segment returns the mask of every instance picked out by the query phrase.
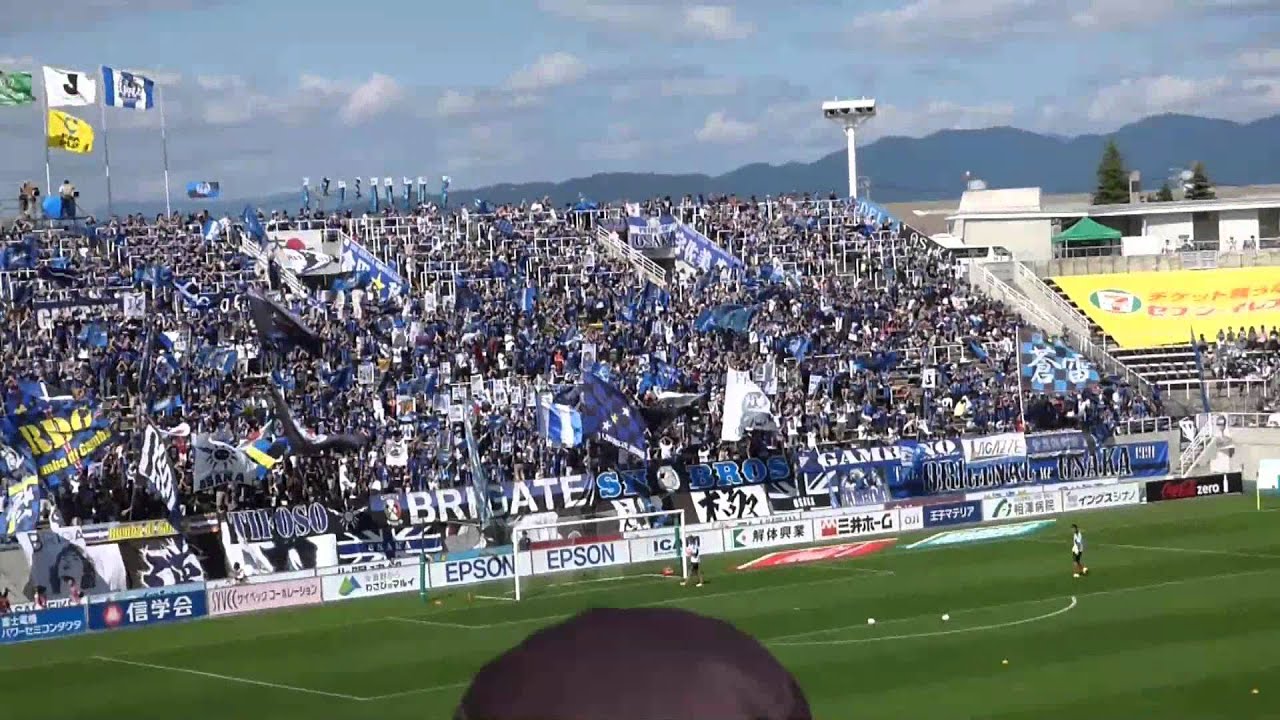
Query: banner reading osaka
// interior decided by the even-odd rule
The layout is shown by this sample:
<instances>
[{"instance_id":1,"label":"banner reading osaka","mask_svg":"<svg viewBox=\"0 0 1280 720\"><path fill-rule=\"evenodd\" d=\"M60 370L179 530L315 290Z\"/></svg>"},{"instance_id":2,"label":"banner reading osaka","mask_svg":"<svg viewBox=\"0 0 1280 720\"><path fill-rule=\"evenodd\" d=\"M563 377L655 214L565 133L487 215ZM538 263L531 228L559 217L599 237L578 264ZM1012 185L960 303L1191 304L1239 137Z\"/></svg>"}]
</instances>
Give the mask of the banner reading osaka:
<instances>
[{"instance_id":1,"label":"banner reading osaka","mask_svg":"<svg viewBox=\"0 0 1280 720\"><path fill-rule=\"evenodd\" d=\"M1014 433L973 438L936 440L927 442L903 441L891 446L798 452L797 457L798 472L808 494L828 493L834 484L854 484L858 487L888 487L894 497L953 494L1027 485L1113 478L1123 479L1160 476L1169 473L1168 442L1129 443L1096 448L1082 432L1024 436Z\"/></svg>"},{"instance_id":2,"label":"banner reading osaka","mask_svg":"<svg viewBox=\"0 0 1280 720\"><path fill-rule=\"evenodd\" d=\"M31 451L32 456L36 463L40 477L55 487L64 477L76 472L82 464L112 444L116 438L108 420L97 407L68 403L58 407L51 404L46 412L28 412L12 418L18 435Z\"/></svg>"}]
</instances>

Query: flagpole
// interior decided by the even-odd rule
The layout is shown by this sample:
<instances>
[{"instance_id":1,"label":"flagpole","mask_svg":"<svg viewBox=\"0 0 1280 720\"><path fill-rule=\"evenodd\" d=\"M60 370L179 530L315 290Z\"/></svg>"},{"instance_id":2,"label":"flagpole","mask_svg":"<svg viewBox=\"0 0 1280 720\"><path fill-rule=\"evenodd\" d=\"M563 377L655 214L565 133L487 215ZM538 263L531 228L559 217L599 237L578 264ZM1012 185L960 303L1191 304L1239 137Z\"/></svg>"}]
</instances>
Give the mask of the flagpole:
<instances>
[{"instance_id":1,"label":"flagpole","mask_svg":"<svg viewBox=\"0 0 1280 720\"><path fill-rule=\"evenodd\" d=\"M1017 346L1015 354L1017 361L1017 394L1019 406L1020 420L1022 428L1022 432L1026 433L1025 402L1023 388L1023 371L1021 346L1022 328L1018 326L1015 332L1015 338Z\"/></svg>"},{"instance_id":2,"label":"flagpole","mask_svg":"<svg viewBox=\"0 0 1280 720\"><path fill-rule=\"evenodd\" d=\"M167 147L167 132L163 99L161 88L157 82L155 90L158 96L157 101L161 122L161 130L163 165L164 191L166 211L166 219L171 215L169 167Z\"/></svg>"},{"instance_id":3,"label":"flagpole","mask_svg":"<svg viewBox=\"0 0 1280 720\"><path fill-rule=\"evenodd\" d=\"M44 137L42 138L44 147L46 177L45 198L49 197L52 192L51 173L49 145L49 110L47 81L46 84L44 98L44 106L43 117ZM40 206L43 207L43 199Z\"/></svg>"},{"instance_id":4,"label":"flagpole","mask_svg":"<svg viewBox=\"0 0 1280 720\"><path fill-rule=\"evenodd\" d=\"M112 186L111 182L109 152L108 134L106 121L105 102L105 94L103 100L100 104L100 111L103 136L103 144L104 156L108 218L113 215Z\"/></svg>"}]
</instances>

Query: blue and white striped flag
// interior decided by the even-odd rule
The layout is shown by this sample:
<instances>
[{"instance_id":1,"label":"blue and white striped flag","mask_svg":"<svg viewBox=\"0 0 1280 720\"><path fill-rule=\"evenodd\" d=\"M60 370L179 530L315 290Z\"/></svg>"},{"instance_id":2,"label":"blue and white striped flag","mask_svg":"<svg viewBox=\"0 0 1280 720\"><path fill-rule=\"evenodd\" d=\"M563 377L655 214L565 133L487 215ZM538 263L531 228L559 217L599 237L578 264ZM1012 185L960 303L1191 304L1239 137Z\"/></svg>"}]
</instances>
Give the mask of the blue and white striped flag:
<instances>
[{"instance_id":1,"label":"blue and white striped flag","mask_svg":"<svg viewBox=\"0 0 1280 720\"><path fill-rule=\"evenodd\" d=\"M146 111L155 107L155 84L153 80L137 74L102 66L103 85L105 89L104 102L106 106Z\"/></svg>"},{"instance_id":2,"label":"blue and white striped flag","mask_svg":"<svg viewBox=\"0 0 1280 720\"><path fill-rule=\"evenodd\" d=\"M583 443L583 426L581 413L574 408L567 405L550 402L544 399L540 405L541 427L544 437L549 445L560 447L577 447Z\"/></svg>"}]
</instances>

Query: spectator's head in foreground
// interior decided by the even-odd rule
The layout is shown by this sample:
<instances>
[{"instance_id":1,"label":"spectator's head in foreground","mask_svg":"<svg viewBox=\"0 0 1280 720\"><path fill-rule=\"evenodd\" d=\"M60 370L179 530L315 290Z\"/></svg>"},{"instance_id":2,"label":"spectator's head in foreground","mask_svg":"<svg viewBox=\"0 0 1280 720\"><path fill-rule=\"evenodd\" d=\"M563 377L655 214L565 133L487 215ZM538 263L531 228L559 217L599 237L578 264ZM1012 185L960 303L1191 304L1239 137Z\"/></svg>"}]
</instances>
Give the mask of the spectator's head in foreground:
<instances>
[{"instance_id":1,"label":"spectator's head in foreground","mask_svg":"<svg viewBox=\"0 0 1280 720\"><path fill-rule=\"evenodd\" d=\"M462 720L812 720L806 698L792 675L757 641L725 622L677 609L593 609L555 626L540 630L478 671L453 717Z\"/></svg>"}]
</instances>

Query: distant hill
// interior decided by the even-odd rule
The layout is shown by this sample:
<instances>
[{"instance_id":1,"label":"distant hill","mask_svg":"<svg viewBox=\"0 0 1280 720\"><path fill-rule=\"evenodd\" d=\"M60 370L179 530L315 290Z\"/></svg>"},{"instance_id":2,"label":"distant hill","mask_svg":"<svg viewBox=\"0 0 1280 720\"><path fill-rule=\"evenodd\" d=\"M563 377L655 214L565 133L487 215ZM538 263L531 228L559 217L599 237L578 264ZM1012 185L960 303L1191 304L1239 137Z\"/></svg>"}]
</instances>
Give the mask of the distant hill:
<instances>
[{"instance_id":1,"label":"distant hill","mask_svg":"<svg viewBox=\"0 0 1280 720\"><path fill-rule=\"evenodd\" d=\"M965 171L972 172L993 188L1039 186L1047 193L1087 192L1093 188L1096 165L1107 137L1115 138L1130 168L1142 171L1144 189L1156 190L1174 167L1184 167L1202 159L1213 182L1223 185L1247 185L1280 182L1280 115L1246 124L1168 113L1129 124L1108 135L1084 135L1068 139L1008 127L942 131L922 138L886 137L859 148L859 168L872 178L871 196L880 203L957 198L962 191ZM780 165L750 164L716 177L700 174L606 173L562 181L496 185L450 192L451 201L467 202L480 197L494 203L550 198L559 204L575 201L581 196L600 201L718 193L763 196L789 192L844 193L847 189L846 153L839 150L810 163L793 162ZM253 200L258 207L293 208L298 205L298 192ZM245 201L218 203L217 212L236 212ZM150 214L159 211L153 204L144 209Z\"/></svg>"}]
</instances>

